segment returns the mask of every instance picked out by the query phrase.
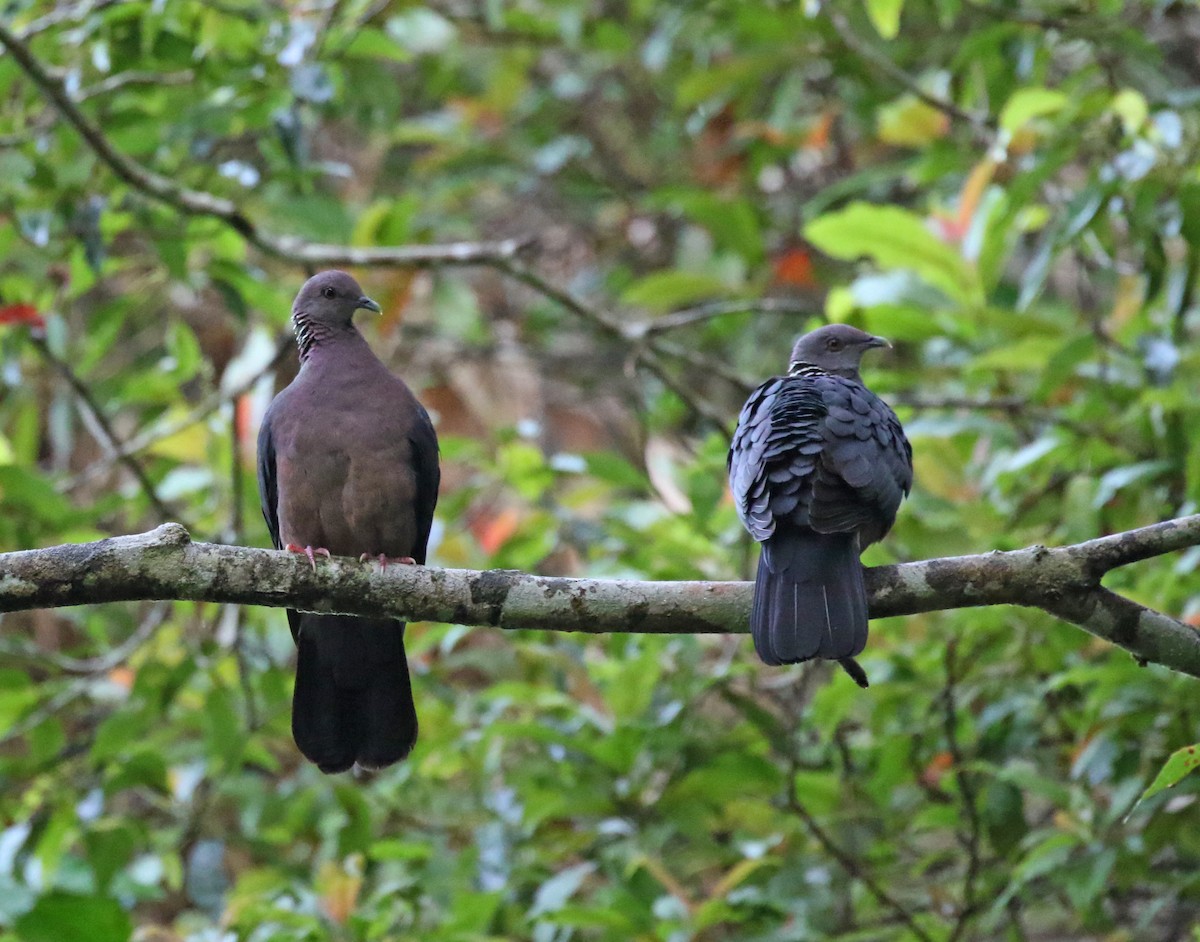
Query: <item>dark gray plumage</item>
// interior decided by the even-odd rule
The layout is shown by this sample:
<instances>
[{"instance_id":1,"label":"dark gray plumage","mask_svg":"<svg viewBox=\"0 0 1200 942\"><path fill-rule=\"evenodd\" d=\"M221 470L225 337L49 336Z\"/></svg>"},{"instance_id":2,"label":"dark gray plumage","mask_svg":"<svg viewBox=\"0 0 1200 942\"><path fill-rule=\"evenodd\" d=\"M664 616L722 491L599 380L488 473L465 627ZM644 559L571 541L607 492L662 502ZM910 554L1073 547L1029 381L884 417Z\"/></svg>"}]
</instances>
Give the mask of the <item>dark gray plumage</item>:
<instances>
[{"instance_id":1,"label":"dark gray plumage","mask_svg":"<svg viewBox=\"0 0 1200 942\"><path fill-rule=\"evenodd\" d=\"M863 352L888 342L846 325L827 325L798 339L786 375L770 379L752 393L741 412L728 457L729 480L738 512L749 533L762 544L750 623L757 653L768 664L794 663L814 658L839 660L860 686L867 686L865 674L853 659L865 646L868 628L867 596L859 556L863 548L886 535L912 483L911 448L894 413L862 383L858 370Z\"/></svg>"},{"instance_id":2,"label":"dark gray plumage","mask_svg":"<svg viewBox=\"0 0 1200 942\"><path fill-rule=\"evenodd\" d=\"M317 554L403 558L424 564L440 478L437 439L428 415L408 387L379 361L351 321L356 309L379 310L348 274L332 270L311 277L298 294L292 312L302 366L295 380L275 397L262 423L258 443L258 477L263 512L275 547ZM377 769L407 756L417 738L417 721L403 643L404 623L394 620L288 612L288 620L299 651L293 703L293 735L302 753L326 772L344 771L354 764Z\"/></svg>"}]
</instances>

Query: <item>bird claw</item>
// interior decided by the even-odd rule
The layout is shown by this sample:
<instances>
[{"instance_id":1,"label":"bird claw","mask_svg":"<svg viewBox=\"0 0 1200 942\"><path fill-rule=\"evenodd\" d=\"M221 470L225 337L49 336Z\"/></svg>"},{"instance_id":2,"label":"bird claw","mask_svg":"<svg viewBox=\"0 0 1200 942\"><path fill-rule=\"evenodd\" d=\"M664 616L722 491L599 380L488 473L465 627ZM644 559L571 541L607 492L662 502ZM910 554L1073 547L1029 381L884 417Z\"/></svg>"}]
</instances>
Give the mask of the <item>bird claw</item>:
<instances>
[{"instance_id":1,"label":"bird claw","mask_svg":"<svg viewBox=\"0 0 1200 942\"><path fill-rule=\"evenodd\" d=\"M383 553L375 555L367 553L362 553L358 562L363 563L375 560L379 562L381 569L385 570L389 564L416 565L415 559L407 556L399 557L388 557Z\"/></svg>"},{"instance_id":2,"label":"bird claw","mask_svg":"<svg viewBox=\"0 0 1200 942\"><path fill-rule=\"evenodd\" d=\"M314 548L310 545L302 547L297 544L290 543L285 546L286 551L298 553L302 553L307 557L314 572L316 572L316 556L321 556L327 559L331 559L331 553L327 548L321 547Z\"/></svg>"}]
</instances>

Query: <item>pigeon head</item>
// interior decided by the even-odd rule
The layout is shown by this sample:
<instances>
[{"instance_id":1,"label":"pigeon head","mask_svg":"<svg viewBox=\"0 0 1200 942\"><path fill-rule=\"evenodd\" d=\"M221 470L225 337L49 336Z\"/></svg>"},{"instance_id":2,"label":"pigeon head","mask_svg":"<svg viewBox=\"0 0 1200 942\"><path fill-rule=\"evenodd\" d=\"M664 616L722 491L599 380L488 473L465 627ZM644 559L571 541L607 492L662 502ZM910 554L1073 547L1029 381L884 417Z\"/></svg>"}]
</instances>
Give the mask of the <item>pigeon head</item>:
<instances>
[{"instance_id":1,"label":"pigeon head","mask_svg":"<svg viewBox=\"0 0 1200 942\"><path fill-rule=\"evenodd\" d=\"M857 378L861 357L868 349L891 346L888 341L845 324L833 324L824 326L800 337L793 348L789 366L792 370L799 365L810 365L826 372L850 378Z\"/></svg>"},{"instance_id":2,"label":"pigeon head","mask_svg":"<svg viewBox=\"0 0 1200 942\"><path fill-rule=\"evenodd\" d=\"M292 316L301 359L306 360L312 349L347 333L357 334L351 323L356 310L363 309L378 312L382 309L375 301L364 295L360 286L353 277L342 271L332 270L316 274L304 284L293 303Z\"/></svg>"},{"instance_id":3,"label":"pigeon head","mask_svg":"<svg viewBox=\"0 0 1200 942\"><path fill-rule=\"evenodd\" d=\"M382 309L377 303L364 295L360 286L353 277L342 271L332 270L319 273L308 280L302 287L293 304L293 316L303 315L308 321L333 326L343 326L350 323L356 310L363 309L378 312Z\"/></svg>"}]
</instances>

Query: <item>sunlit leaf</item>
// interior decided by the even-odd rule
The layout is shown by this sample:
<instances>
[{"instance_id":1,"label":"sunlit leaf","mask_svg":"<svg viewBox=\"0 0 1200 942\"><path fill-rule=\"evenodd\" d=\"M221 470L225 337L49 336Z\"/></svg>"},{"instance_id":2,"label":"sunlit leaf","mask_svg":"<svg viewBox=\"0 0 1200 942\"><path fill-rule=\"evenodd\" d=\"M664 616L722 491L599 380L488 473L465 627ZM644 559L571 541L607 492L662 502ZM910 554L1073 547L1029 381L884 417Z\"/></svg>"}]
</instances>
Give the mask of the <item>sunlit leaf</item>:
<instances>
[{"instance_id":1,"label":"sunlit leaf","mask_svg":"<svg viewBox=\"0 0 1200 942\"><path fill-rule=\"evenodd\" d=\"M691 303L728 293L720 279L705 273L675 270L655 273L640 279L627 287L620 298L625 305L645 307L652 310L665 311Z\"/></svg>"},{"instance_id":2,"label":"sunlit leaf","mask_svg":"<svg viewBox=\"0 0 1200 942\"><path fill-rule=\"evenodd\" d=\"M909 211L894 207L856 203L843 210L825 215L808 224L805 230L806 237L827 254L850 260L864 256L872 258L879 266L909 269L959 303L968 305L982 302L982 290L977 274L954 249L936 238L929 230L924 220Z\"/></svg>"},{"instance_id":3,"label":"sunlit leaf","mask_svg":"<svg viewBox=\"0 0 1200 942\"><path fill-rule=\"evenodd\" d=\"M1000 113L1000 127L1011 134L1022 128L1026 124L1036 118L1054 114L1065 106L1069 99L1065 93L1057 90L1039 87L1031 87L1018 90L1008 99Z\"/></svg>"},{"instance_id":4,"label":"sunlit leaf","mask_svg":"<svg viewBox=\"0 0 1200 942\"><path fill-rule=\"evenodd\" d=\"M872 23L882 38L887 39L894 39L899 31L900 17L903 6L903 0L866 0L867 13Z\"/></svg>"},{"instance_id":5,"label":"sunlit leaf","mask_svg":"<svg viewBox=\"0 0 1200 942\"><path fill-rule=\"evenodd\" d=\"M1200 766L1200 745L1189 745L1174 751L1164 764L1153 781L1139 797L1138 802L1142 802L1176 785L1185 777Z\"/></svg>"}]
</instances>

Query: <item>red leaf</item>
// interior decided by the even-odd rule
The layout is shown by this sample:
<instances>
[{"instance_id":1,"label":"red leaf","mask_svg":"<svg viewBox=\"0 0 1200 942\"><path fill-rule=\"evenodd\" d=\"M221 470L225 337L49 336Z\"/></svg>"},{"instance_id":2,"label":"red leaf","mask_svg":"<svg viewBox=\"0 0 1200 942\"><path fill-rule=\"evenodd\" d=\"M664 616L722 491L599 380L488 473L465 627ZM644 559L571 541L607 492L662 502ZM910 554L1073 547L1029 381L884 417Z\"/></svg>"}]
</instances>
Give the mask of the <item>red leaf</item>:
<instances>
[{"instance_id":1,"label":"red leaf","mask_svg":"<svg viewBox=\"0 0 1200 942\"><path fill-rule=\"evenodd\" d=\"M0 307L0 325L12 324L17 325L24 324L36 329L44 329L45 325L44 319L38 313L36 308L30 304L20 303Z\"/></svg>"},{"instance_id":2,"label":"red leaf","mask_svg":"<svg viewBox=\"0 0 1200 942\"><path fill-rule=\"evenodd\" d=\"M786 250L773 260L775 281L780 284L801 287L813 287L816 283L814 275L811 255L804 247L795 247Z\"/></svg>"}]
</instances>

